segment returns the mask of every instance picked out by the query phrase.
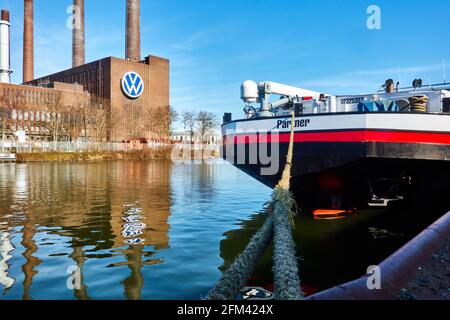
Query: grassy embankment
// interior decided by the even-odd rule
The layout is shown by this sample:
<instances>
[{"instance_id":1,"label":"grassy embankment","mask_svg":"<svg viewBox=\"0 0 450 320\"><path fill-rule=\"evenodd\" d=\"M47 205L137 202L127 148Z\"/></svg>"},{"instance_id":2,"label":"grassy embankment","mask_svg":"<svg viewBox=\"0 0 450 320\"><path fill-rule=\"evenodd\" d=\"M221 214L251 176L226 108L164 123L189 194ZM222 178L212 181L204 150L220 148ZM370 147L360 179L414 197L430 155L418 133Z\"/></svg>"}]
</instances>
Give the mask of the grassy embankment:
<instances>
[{"instance_id":1,"label":"grassy embankment","mask_svg":"<svg viewBox=\"0 0 450 320\"><path fill-rule=\"evenodd\" d=\"M52 152L20 153L16 154L17 162L33 162L50 161L57 162L94 161L117 160L147 160L170 159L172 150L172 146L167 148L151 149L131 151L109 152Z\"/></svg>"}]
</instances>

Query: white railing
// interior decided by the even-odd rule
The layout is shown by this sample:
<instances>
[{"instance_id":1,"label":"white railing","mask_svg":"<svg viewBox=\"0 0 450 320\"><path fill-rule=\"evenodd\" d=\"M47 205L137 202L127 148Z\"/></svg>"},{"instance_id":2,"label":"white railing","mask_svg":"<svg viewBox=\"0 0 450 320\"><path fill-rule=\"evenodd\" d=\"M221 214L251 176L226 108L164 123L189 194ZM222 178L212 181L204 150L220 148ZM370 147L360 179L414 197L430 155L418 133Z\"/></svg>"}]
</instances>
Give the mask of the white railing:
<instances>
[{"instance_id":1,"label":"white railing","mask_svg":"<svg viewBox=\"0 0 450 320\"><path fill-rule=\"evenodd\" d=\"M107 152L130 151L148 148L153 149L164 148L170 145L164 143L150 142L149 143L140 145L140 147L125 143L101 142L65 142L29 141L21 143L13 141L0 141L0 152L9 152L14 151L18 153L50 152Z\"/></svg>"}]
</instances>

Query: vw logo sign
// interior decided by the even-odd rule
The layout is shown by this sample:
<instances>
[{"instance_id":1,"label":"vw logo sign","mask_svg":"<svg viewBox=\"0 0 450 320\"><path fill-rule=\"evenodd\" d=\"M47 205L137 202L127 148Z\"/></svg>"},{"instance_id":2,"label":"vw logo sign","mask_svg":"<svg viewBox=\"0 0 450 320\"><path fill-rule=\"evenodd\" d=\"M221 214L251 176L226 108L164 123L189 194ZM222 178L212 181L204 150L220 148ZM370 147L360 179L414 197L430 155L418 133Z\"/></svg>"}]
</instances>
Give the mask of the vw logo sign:
<instances>
[{"instance_id":1,"label":"vw logo sign","mask_svg":"<svg viewBox=\"0 0 450 320\"><path fill-rule=\"evenodd\" d=\"M121 81L121 87L124 94L126 96L131 99L136 99L141 96L144 90L144 83L141 77L138 73L134 72L127 72L123 77Z\"/></svg>"}]
</instances>

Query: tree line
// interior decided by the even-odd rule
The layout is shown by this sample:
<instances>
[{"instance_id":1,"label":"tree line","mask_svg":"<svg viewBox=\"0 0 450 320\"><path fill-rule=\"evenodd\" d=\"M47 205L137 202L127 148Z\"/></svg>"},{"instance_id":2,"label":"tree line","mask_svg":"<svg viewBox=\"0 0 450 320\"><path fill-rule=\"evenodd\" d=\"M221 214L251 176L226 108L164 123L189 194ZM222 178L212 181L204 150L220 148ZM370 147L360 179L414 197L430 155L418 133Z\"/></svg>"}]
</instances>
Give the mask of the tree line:
<instances>
[{"instance_id":1,"label":"tree line","mask_svg":"<svg viewBox=\"0 0 450 320\"><path fill-rule=\"evenodd\" d=\"M194 141L194 137L197 132L200 137L202 145L204 144L206 135L219 126L219 122L216 115L214 113L206 111L198 111L200 112L192 111L185 111L181 113L181 121L185 130L190 134L190 142Z\"/></svg>"},{"instance_id":2,"label":"tree line","mask_svg":"<svg viewBox=\"0 0 450 320\"><path fill-rule=\"evenodd\" d=\"M45 137L49 140L54 141L75 141L80 139L96 141L102 141L106 140L110 131L114 126L116 120L110 109L110 104L107 100L94 98L86 99L79 97L74 98L70 104L64 103L61 93L57 93L45 95L41 101L32 103L28 102L23 92L11 91L0 96L0 139L4 140L7 134L11 134L19 130L23 130L29 134Z\"/></svg>"},{"instance_id":3,"label":"tree line","mask_svg":"<svg viewBox=\"0 0 450 320\"><path fill-rule=\"evenodd\" d=\"M45 96L39 103L39 108L34 103L29 103L23 93L14 90L0 95L0 139L4 140L7 135L21 129L28 133L43 136L52 141L76 141L80 140L97 142L112 141L122 141L125 136L127 140L136 140L145 137L155 141L168 142L170 139L172 124L180 119L185 130L189 132L192 140L197 133L204 144L207 133L218 127L219 123L215 114L207 111L189 111L179 114L172 106L151 107L127 105L122 108L112 108L109 100L90 96L88 100L82 95L73 99L68 103L63 98L60 92Z\"/></svg>"}]
</instances>

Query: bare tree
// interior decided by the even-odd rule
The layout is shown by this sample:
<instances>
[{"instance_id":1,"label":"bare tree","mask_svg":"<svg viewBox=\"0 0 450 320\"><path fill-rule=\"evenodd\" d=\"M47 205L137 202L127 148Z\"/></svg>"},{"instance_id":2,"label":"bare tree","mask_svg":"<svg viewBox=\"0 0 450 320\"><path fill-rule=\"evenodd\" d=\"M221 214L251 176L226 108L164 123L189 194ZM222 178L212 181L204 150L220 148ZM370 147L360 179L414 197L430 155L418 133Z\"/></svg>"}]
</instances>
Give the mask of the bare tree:
<instances>
[{"instance_id":1,"label":"bare tree","mask_svg":"<svg viewBox=\"0 0 450 320\"><path fill-rule=\"evenodd\" d=\"M159 107L157 108L153 107L149 107L146 111L146 117L145 126L147 130L149 138L155 140L159 141L163 141L167 136L165 131L166 123L168 119L167 115L169 112L168 108L163 108Z\"/></svg>"},{"instance_id":2,"label":"bare tree","mask_svg":"<svg viewBox=\"0 0 450 320\"><path fill-rule=\"evenodd\" d=\"M64 118L65 124L69 137L69 141L75 141L82 136L85 125L84 121L85 119L84 115L85 115L86 104L80 99L76 99L71 106L67 106L67 113Z\"/></svg>"},{"instance_id":3,"label":"bare tree","mask_svg":"<svg viewBox=\"0 0 450 320\"><path fill-rule=\"evenodd\" d=\"M105 99L97 98L92 98L90 105L87 109L89 128L87 130L90 136L93 140L98 142L107 141L111 139L111 133L116 129L119 122L121 118L121 114L117 110L112 108L109 100Z\"/></svg>"},{"instance_id":4,"label":"bare tree","mask_svg":"<svg viewBox=\"0 0 450 320\"><path fill-rule=\"evenodd\" d=\"M182 121L184 128L184 130L189 130L191 142L192 143L194 139L195 129L195 124L197 115L195 111L183 111L181 115Z\"/></svg>"},{"instance_id":5,"label":"bare tree","mask_svg":"<svg viewBox=\"0 0 450 320\"><path fill-rule=\"evenodd\" d=\"M177 120L178 116L178 114L172 106L167 106L169 107L164 107L160 108L160 126L159 131L160 135L165 141L169 141L172 128L172 124Z\"/></svg>"},{"instance_id":6,"label":"bare tree","mask_svg":"<svg viewBox=\"0 0 450 320\"><path fill-rule=\"evenodd\" d=\"M148 132L150 137L162 141L169 141L170 137L171 129L173 122L177 120L178 114L173 107L167 106L165 107L151 107L147 108L146 114L145 127Z\"/></svg>"},{"instance_id":7,"label":"bare tree","mask_svg":"<svg viewBox=\"0 0 450 320\"><path fill-rule=\"evenodd\" d=\"M80 118L81 123L83 138L84 136L84 141L87 142L88 140L88 128L90 120L91 114L91 106L96 102L92 100L96 98L93 98L89 101L88 101L80 106L80 114L81 120Z\"/></svg>"},{"instance_id":8,"label":"bare tree","mask_svg":"<svg viewBox=\"0 0 450 320\"><path fill-rule=\"evenodd\" d=\"M170 115L169 113L170 121L170 133L172 133L173 127L173 123L177 121L178 121L179 117L179 113L177 112L173 106L171 106L170 109Z\"/></svg>"},{"instance_id":9,"label":"bare tree","mask_svg":"<svg viewBox=\"0 0 450 320\"><path fill-rule=\"evenodd\" d=\"M8 132L13 133L11 132L15 131L19 129L20 124L23 124L25 111L27 111L25 100L23 93L18 93L12 90L6 90L4 96L3 94L0 101L1 105L0 109L1 125L1 139L4 140Z\"/></svg>"},{"instance_id":10,"label":"bare tree","mask_svg":"<svg viewBox=\"0 0 450 320\"><path fill-rule=\"evenodd\" d=\"M143 132L145 131L144 112L143 108L140 106L136 106L132 104L127 104L123 112L124 112L123 117L126 121L124 129L125 129L126 134L131 140L135 140L139 139L143 137Z\"/></svg>"},{"instance_id":11,"label":"bare tree","mask_svg":"<svg viewBox=\"0 0 450 320\"><path fill-rule=\"evenodd\" d=\"M153 139L157 139L159 138L157 132L158 132L159 122L157 109L156 111L155 108L149 107L147 107L145 111L145 115L144 126L148 137L153 140Z\"/></svg>"},{"instance_id":12,"label":"bare tree","mask_svg":"<svg viewBox=\"0 0 450 320\"><path fill-rule=\"evenodd\" d=\"M12 121L12 117L13 111L15 108L15 102L13 99L12 95L8 93L5 93L5 94L1 96L1 107L0 112L1 122L0 127L1 125L1 135L2 135L1 139L4 140L8 131L10 125Z\"/></svg>"},{"instance_id":13,"label":"bare tree","mask_svg":"<svg viewBox=\"0 0 450 320\"><path fill-rule=\"evenodd\" d=\"M202 159L204 158L205 144L205 139L206 135L219 125L219 121L217 119L215 114L210 112L202 111L200 111L197 115L195 119L198 131L198 132L200 136L202 147L201 146Z\"/></svg>"},{"instance_id":14,"label":"bare tree","mask_svg":"<svg viewBox=\"0 0 450 320\"><path fill-rule=\"evenodd\" d=\"M211 112L201 111L197 114L197 115L195 119L197 124L198 132L200 136L202 145L203 144L205 144L205 139L206 135L212 131L214 129L218 127L219 123L219 122L215 114Z\"/></svg>"},{"instance_id":15,"label":"bare tree","mask_svg":"<svg viewBox=\"0 0 450 320\"><path fill-rule=\"evenodd\" d=\"M66 134L67 124L64 118L67 112L61 101L61 94L57 93L48 98L45 104L45 113L43 110L41 113L41 120L43 127L47 130L53 141L58 141L60 137Z\"/></svg>"}]
</instances>

